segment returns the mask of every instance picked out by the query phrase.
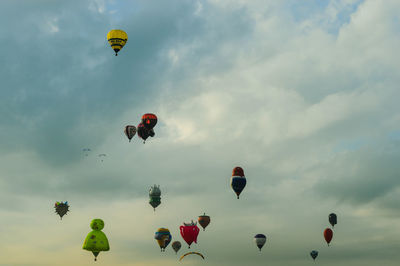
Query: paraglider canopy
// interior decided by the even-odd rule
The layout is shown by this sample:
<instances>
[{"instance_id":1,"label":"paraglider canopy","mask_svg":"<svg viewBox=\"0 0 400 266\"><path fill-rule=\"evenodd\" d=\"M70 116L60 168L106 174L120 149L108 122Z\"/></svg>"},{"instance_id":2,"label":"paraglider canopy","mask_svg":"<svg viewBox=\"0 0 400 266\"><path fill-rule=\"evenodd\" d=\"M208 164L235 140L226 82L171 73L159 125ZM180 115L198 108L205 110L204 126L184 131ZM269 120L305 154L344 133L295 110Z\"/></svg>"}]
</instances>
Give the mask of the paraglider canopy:
<instances>
[{"instance_id":1,"label":"paraglider canopy","mask_svg":"<svg viewBox=\"0 0 400 266\"><path fill-rule=\"evenodd\" d=\"M189 252L181 256L179 261L180 261L185 257L188 255L193 254L200 256L202 259L203 257L203 261L205 259L203 255L201 253L195 252Z\"/></svg>"},{"instance_id":2,"label":"paraglider canopy","mask_svg":"<svg viewBox=\"0 0 400 266\"><path fill-rule=\"evenodd\" d=\"M101 162L103 162L103 158L107 157L106 156L106 154L99 154L98 157L101 158Z\"/></svg>"},{"instance_id":3,"label":"paraglider canopy","mask_svg":"<svg viewBox=\"0 0 400 266\"><path fill-rule=\"evenodd\" d=\"M88 153L92 150L89 148L85 148L81 150L85 153L85 156L88 156Z\"/></svg>"},{"instance_id":4,"label":"paraglider canopy","mask_svg":"<svg viewBox=\"0 0 400 266\"><path fill-rule=\"evenodd\" d=\"M116 57L117 56L119 51L123 48L126 43L128 39L127 33L122 30L114 29L115 30L111 30L107 35L107 39L112 48L115 52Z\"/></svg>"}]
</instances>

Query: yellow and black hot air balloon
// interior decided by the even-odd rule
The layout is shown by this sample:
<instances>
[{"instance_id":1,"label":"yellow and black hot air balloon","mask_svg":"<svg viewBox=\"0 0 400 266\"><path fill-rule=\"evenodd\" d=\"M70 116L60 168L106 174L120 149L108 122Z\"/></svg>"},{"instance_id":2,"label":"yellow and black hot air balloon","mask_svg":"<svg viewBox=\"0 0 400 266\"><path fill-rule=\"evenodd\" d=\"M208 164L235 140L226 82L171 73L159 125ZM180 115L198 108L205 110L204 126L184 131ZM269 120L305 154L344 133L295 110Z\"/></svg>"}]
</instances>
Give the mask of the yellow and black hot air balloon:
<instances>
[{"instance_id":1,"label":"yellow and black hot air balloon","mask_svg":"<svg viewBox=\"0 0 400 266\"><path fill-rule=\"evenodd\" d=\"M128 39L128 35L124 31L116 29L115 29L108 32L107 37L107 39L112 48L115 52L116 57L118 53L122 48L123 48L126 43Z\"/></svg>"}]
</instances>

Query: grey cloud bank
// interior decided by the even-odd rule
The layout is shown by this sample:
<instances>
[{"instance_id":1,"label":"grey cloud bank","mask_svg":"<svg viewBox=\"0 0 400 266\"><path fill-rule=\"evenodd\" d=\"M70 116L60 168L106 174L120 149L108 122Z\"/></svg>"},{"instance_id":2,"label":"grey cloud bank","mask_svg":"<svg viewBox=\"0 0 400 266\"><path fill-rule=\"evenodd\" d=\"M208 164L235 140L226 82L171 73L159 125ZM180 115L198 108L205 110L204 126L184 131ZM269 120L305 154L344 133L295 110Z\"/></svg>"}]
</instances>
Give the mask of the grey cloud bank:
<instances>
[{"instance_id":1,"label":"grey cloud bank","mask_svg":"<svg viewBox=\"0 0 400 266\"><path fill-rule=\"evenodd\" d=\"M161 255L153 237L158 227L170 228L173 239L183 242L178 232L178 226L205 212L211 216L211 223L205 232L201 232L195 249L206 255L206 262L190 258L183 263L191 265L309 265L312 261L309 252L314 249L319 250L318 263L325 265L397 265L400 233L397 210L400 197L398 175L399 140L395 137L400 121L398 102L400 29L397 1L331 1L325 5L312 1L304 7L293 1L170 1L163 3L107 1L47 1L3 1L0 5L0 21L4 26L12 17L21 17L12 28L3 26L0 38L3 48L12 40L14 51L2 49L0 116L0 232L2 239L0 260L9 265L86 265L92 262L91 254L80 249L92 218L103 218L112 250L100 254L98 262L111 265L176 265L178 257L170 250ZM155 137L143 145L136 137L130 144L123 134L123 125L137 123L144 112L155 112L159 118ZM129 36L128 43L116 58L104 37L112 28L124 28ZM238 201L229 185L231 170L236 165L243 166L249 183ZM339 214L332 244L328 249L321 233L328 225L328 215L331 211ZM148 190L152 184L161 184L162 202L155 214L148 202ZM62 200L69 200L72 211L60 221L53 213L53 203ZM252 239L257 232L267 235L267 242L260 255ZM95 156L100 153L108 154L103 164ZM93 149L87 158L81 151L85 146Z\"/></svg>"}]
</instances>

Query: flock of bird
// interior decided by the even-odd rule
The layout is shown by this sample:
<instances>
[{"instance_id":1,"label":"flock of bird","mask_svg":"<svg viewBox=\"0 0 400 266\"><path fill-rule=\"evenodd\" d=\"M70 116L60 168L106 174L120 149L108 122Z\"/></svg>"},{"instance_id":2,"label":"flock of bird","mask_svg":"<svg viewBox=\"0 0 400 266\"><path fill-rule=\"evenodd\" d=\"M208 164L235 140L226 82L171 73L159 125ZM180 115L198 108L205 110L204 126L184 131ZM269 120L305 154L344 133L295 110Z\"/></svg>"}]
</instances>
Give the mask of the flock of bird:
<instances>
[{"instance_id":1,"label":"flock of bird","mask_svg":"<svg viewBox=\"0 0 400 266\"><path fill-rule=\"evenodd\" d=\"M98 256L101 251L107 251L110 249L108 240L106 235L101 231L104 227L104 221L100 219L93 219L90 224L92 231L88 233L83 245L83 249L93 252L95 262ZM158 119L156 115L151 113L147 113L142 116L141 124L140 122L137 127L133 125L128 125L124 127L124 132L130 143L135 134L145 142L148 138L155 136L154 128L157 123ZM190 247L193 242L197 244L197 238L200 230L197 226L197 222L200 224L204 230L209 225L211 220L209 216L205 214L199 216L196 222L184 223L179 227L181 236ZM121 30L111 30L107 35L107 39L115 53L116 56L126 43L128 38L127 34ZM238 199L246 184L246 179L242 167L235 167L232 172L230 185L236 194ZM169 229L165 228L159 228L156 232L154 237L162 252L168 246L172 239ZM161 191L159 186L155 185L150 188L149 195L149 203L154 209L161 204ZM65 202L56 202L54 207L56 212L61 218L69 212L69 206L67 201ZM255 234L254 241L260 251L266 242L267 238L264 234ZM330 228L326 228L323 233L325 239L329 246L333 236L333 232ZM329 216L329 221L333 228L337 221L337 215L332 212ZM176 254L181 248L182 244L178 241L174 241L171 245ZM180 261L188 255L197 255L204 259L204 255L198 252L187 252L180 257ZM318 255L318 250L311 250L310 255L314 261ZM89 147L82 150L87 157L91 150ZM98 156L102 162L106 154L99 154Z\"/></svg>"}]
</instances>

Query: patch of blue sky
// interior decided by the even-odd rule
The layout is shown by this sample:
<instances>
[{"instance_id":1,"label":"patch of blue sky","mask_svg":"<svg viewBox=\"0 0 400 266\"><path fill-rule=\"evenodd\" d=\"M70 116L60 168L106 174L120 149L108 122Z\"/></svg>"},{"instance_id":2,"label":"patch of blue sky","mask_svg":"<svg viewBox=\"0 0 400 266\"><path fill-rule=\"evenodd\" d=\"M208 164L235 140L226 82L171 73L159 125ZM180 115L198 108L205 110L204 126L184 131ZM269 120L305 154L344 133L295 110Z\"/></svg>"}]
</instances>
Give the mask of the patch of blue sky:
<instances>
[{"instance_id":1,"label":"patch of blue sky","mask_svg":"<svg viewBox=\"0 0 400 266\"><path fill-rule=\"evenodd\" d=\"M304 21L309 20L316 22L322 28L327 32L334 35L337 35L342 26L349 23L351 19L351 15L356 11L363 0L357 0L351 3L342 3L345 1L321 1L315 0L301 1L291 0L286 2L284 6L290 14L295 22L300 23ZM329 14L328 10L329 8L337 9L335 15Z\"/></svg>"},{"instance_id":2,"label":"patch of blue sky","mask_svg":"<svg viewBox=\"0 0 400 266\"><path fill-rule=\"evenodd\" d=\"M107 13L111 14L112 22L115 23L121 23L125 20L133 15L133 14L138 13L142 10L142 3L139 1L111 1L106 3L106 7Z\"/></svg>"},{"instance_id":3,"label":"patch of blue sky","mask_svg":"<svg viewBox=\"0 0 400 266\"><path fill-rule=\"evenodd\" d=\"M400 130L396 130L396 131L389 132L387 135L387 137L391 140L400 140Z\"/></svg>"}]
</instances>

